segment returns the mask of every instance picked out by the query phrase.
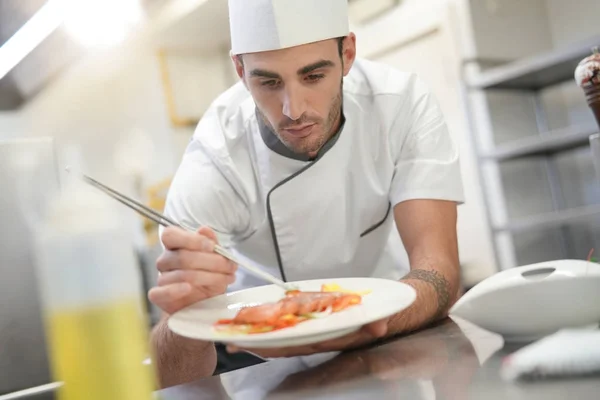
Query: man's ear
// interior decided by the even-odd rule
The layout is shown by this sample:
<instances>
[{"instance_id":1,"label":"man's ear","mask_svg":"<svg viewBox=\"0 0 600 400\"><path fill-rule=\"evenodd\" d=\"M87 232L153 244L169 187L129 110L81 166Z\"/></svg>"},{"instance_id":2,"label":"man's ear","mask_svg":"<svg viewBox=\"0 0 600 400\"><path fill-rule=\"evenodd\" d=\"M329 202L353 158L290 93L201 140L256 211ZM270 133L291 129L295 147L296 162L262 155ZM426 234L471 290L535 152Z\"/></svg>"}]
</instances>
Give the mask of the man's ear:
<instances>
[{"instance_id":1,"label":"man's ear","mask_svg":"<svg viewBox=\"0 0 600 400\"><path fill-rule=\"evenodd\" d=\"M356 38L355 34L351 32L343 41L343 48L342 52L343 66L343 73L345 77L350 71L356 58Z\"/></svg>"},{"instance_id":2,"label":"man's ear","mask_svg":"<svg viewBox=\"0 0 600 400\"><path fill-rule=\"evenodd\" d=\"M230 50L230 57L232 61L237 74L239 78L243 80L244 78L244 68L243 63L240 56L232 54Z\"/></svg>"},{"instance_id":3,"label":"man's ear","mask_svg":"<svg viewBox=\"0 0 600 400\"><path fill-rule=\"evenodd\" d=\"M249 88L245 79L245 71L243 63L242 57L238 55L233 55L230 50L230 56L232 61L234 65L235 70L238 76L243 83L246 88L247 89Z\"/></svg>"}]
</instances>

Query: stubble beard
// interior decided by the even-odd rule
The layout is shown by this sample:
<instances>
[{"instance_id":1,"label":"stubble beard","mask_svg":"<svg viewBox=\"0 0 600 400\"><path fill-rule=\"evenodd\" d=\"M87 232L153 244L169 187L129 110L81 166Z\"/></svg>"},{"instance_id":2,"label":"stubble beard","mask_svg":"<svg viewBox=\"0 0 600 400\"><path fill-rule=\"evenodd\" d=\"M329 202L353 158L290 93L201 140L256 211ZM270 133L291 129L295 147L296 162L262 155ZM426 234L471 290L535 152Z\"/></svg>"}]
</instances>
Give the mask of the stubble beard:
<instances>
[{"instance_id":1,"label":"stubble beard","mask_svg":"<svg viewBox=\"0 0 600 400\"><path fill-rule=\"evenodd\" d=\"M285 127L290 127L295 125L299 125L307 123L316 122L318 127L323 130L317 135L312 134L306 138L295 141L286 140L285 136L279 132L283 130L283 126L280 130L274 128L261 110L257 106L257 113L264 123L278 138L288 149L297 154L307 155L311 157L315 156L328 140L334 135L337 128L336 123L340 118L343 100L343 84L340 84L340 89L333 101L326 120L324 123L321 121L313 121L302 117L298 120L291 123L286 124Z\"/></svg>"}]
</instances>

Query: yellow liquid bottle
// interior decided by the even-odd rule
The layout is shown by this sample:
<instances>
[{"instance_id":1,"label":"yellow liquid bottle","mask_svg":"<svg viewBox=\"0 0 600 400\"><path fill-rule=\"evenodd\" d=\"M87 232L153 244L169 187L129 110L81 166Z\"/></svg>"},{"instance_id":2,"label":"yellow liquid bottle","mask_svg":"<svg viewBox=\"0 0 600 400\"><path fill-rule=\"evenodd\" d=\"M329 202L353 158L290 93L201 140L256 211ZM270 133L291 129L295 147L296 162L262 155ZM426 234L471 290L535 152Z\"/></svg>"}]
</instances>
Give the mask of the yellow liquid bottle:
<instances>
[{"instance_id":1,"label":"yellow liquid bottle","mask_svg":"<svg viewBox=\"0 0 600 400\"><path fill-rule=\"evenodd\" d=\"M151 359L148 335L149 328L143 313L141 288L133 248L119 219L118 210L101 194L72 181L70 186L49 208L48 216L37 232L37 260L46 322L49 356L54 380L63 384L57 391L57 400L150 400L156 387L154 369L146 361Z\"/></svg>"},{"instance_id":2,"label":"yellow liquid bottle","mask_svg":"<svg viewBox=\"0 0 600 400\"><path fill-rule=\"evenodd\" d=\"M143 361L148 355L145 343L147 339L142 333L142 327L136 323L139 317L136 303L132 301L123 301L109 304L85 307L78 309L58 311L49 314L47 324L53 375L64 384L58 389L57 400L104 399L151 399L153 384L151 367L144 365Z\"/></svg>"}]
</instances>

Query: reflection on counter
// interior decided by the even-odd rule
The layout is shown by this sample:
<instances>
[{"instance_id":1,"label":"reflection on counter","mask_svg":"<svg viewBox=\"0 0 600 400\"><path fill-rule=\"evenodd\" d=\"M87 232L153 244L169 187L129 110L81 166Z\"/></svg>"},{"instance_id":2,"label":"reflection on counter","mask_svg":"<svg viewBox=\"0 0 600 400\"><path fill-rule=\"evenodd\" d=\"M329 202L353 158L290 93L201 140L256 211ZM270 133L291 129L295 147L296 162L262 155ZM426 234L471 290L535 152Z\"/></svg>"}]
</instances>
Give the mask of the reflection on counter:
<instances>
[{"instance_id":1,"label":"reflection on counter","mask_svg":"<svg viewBox=\"0 0 600 400\"><path fill-rule=\"evenodd\" d=\"M517 381L504 380L501 375L502 363L507 356L522 348L525 344L505 344L502 338L463 320L455 318L445 320L426 329L381 343L377 346L337 354L333 353L276 360L164 390L158 393L163 400L187 400L222 399L243 400L276 399L359 399L462 400L538 400L595 399L600 388L598 376L572 376L568 379L552 379Z\"/></svg>"},{"instance_id":2,"label":"reflection on counter","mask_svg":"<svg viewBox=\"0 0 600 400\"><path fill-rule=\"evenodd\" d=\"M266 363L203 380L193 384L167 389L161 392L165 400L186 398L182 394L198 396L193 398L217 398L225 393L232 399L256 400L262 399L305 398L349 399L369 397L387 399L409 398L414 399L466 399L474 378L483 365L502 345L502 339L479 329L464 321L456 322L448 319L426 330L407 336L388 340L373 348L359 349L343 353L329 353L284 359L276 359Z\"/></svg>"}]
</instances>

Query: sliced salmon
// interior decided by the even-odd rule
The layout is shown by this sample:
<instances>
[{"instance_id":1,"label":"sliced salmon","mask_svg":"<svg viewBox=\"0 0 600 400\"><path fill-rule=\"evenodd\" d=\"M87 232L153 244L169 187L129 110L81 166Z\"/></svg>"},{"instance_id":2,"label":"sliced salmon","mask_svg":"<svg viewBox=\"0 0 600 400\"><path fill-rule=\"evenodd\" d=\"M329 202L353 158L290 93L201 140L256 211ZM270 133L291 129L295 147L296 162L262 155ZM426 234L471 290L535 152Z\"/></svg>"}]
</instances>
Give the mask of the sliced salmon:
<instances>
[{"instance_id":1,"label":"sliced salmon","mask_svg":"<svg viewBox=\"0 0 600 400\"><path fill-rule=\"evenodd\" d=\"M299 314L300 304L292 298L285 298L280 301L281 305L281 311L282 315L297 315Z\"/></svg>"},{"instance_id":2,"label":"sliced salmon","mask_svg":"<svg viewBox=\"0 0 600 400\"><path fill-rule=\"evenodd\" d=\"M265 304L241 309L233 320L233 323L238 324L245 324L266 323L277 320L281 315L282 303L275 303L273 304Z\"/></svg>"},{"instance_id":3,"label":"sliced salmon","mask_svg":"<svg viewBox=\"0 0 600 400\"><path fill-rule=\"evenodd\" d=\"M339 292L312 292L290 291L285 297L276 303L265 304L241 309L232 320L224 321L220 324L246 325L251 325L254 327L249 333L259 333L265 331L293 326L305 320L309 314L321 312L331 308L332 312L336 312L361 302L361 296L356 294L343 293Z\"/></svg>"}]
</instances>

